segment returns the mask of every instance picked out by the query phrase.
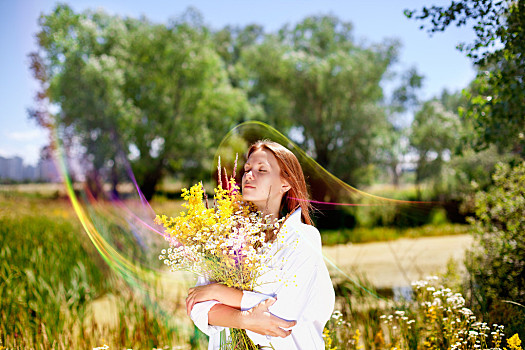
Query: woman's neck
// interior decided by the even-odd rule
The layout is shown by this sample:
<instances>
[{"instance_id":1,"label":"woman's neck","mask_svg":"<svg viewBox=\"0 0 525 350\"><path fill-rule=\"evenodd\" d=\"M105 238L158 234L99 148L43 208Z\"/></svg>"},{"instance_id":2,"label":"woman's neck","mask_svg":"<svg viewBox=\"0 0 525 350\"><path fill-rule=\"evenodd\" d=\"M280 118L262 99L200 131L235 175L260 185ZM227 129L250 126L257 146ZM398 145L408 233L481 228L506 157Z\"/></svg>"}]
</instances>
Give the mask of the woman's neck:
<instances>
[{"instance_id":1,"label":"woman's neck","mask_svg":"<svg viewBox=\"0 0 525 350\"><path fill-rule=\"evenodd\" d=\"M259 203L254 203L257 207L258 210L262 212L263 216L265 217L269 216L271 219L273 224L276 220L280 219L279 218L279 211L281 203L276 201L267 201L263 202Z\"/></svg>"},{"instance_id":2,"label":"woman's neck","mask_svg":"<svg viewBox=\"0 0 525 350\"><path fill-rule=\"evenodd\" d=\"M263 216L268 217L270 218L272 223L275 223L279 218L279 212L278 207L277 209L271 210L266 210L262 211L263 215Z\"/></svg>"}]
</instances>

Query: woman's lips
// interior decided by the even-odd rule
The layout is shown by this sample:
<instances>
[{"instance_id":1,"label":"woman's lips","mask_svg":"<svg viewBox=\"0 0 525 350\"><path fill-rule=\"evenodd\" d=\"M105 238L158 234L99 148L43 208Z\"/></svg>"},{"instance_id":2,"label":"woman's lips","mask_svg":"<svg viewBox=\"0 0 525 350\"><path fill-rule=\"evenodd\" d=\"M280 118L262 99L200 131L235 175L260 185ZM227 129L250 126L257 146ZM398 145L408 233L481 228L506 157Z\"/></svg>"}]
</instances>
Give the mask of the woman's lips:
<instances>
[{"instance_id":1,"label":"woman's lips","mask_svg":"<svg viewBox=\"0 0 525 350\"><path fill-rule=\"evenodd\" d=\"M249 185L245 185L244 188L255 188L255 186Z\"/></svg>"}]
</instances>

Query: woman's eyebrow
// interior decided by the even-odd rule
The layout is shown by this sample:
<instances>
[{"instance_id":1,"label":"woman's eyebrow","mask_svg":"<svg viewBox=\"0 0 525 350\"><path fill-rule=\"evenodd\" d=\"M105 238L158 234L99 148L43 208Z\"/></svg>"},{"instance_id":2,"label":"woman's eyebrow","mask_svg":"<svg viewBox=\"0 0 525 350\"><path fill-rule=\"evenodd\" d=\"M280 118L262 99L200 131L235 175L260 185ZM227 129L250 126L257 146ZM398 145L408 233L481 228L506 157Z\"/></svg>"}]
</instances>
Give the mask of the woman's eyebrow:
<instances>
[{"instance_id":1,"label":"woman's eyebrow","mask_svg":"<svg viewBox=\"0 0 525 350\"><path fill-rule=\"evenodd\" d=\"M259 162L255 164L258 165L263 165L270 166L268 163L264 162ZM248 163L245 163L244 166L248 166L246 165L250 166L252 164Z\"/></svg>"}]
</instances>

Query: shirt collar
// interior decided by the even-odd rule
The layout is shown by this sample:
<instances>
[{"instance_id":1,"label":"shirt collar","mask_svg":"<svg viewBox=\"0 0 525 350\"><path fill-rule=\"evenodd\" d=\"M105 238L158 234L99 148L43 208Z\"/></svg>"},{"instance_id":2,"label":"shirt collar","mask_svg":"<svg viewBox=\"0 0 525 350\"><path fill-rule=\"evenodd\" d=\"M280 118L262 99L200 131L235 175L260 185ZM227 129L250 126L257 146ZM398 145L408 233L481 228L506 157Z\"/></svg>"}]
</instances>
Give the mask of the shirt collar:
<instances>
[{"instance_id":1,"label":"shirt collar","mask_svg":"<svg viewBox=\"0 0 525 350\"><path fill-rule=\"evenodd\" d=\"M301 222L301 217L302 215L301 208L299 205L285 221L283 224L283 226L292 225L299 225Z\"/></svg>"}]
</instances>

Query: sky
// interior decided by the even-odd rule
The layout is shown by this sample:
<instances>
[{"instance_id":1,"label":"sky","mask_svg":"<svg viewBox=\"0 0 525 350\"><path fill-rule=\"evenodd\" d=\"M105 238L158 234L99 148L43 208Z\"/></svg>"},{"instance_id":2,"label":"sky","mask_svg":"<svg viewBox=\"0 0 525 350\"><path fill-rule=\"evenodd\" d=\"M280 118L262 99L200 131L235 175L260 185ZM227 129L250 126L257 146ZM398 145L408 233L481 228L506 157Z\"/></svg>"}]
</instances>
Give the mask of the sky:
<instances>
[{"instance_id":1,"label":"sky","mask_svg":"<svg viewBox=\"0 0 525 350\"><path fill-rule=\"evenodd\" d=\"M170 0L72 0L66 1L76 12L100 8L111 14L123 16L138 17L142 15L157 23L165 23L170 19L180 15L191 5L202 13L206 24L213 29L219 29L227 25L244 25L255 23L262 25L267 33L275 31L287 23L293 25L310 15L333 14L345 21L353 23L356 41L366 43L378 43L389 38L397 38L401 43L399 62L392 68L400 72L414 66L425 78L420 97L426 99L439 95L443 89L458 91L465 87L476 76L471 61L455 47L459 42L473 42L474 32L468 27L450 27L447 31L430 36L425 30L419 30L420 22L407 19L403 13L403 9L418 9L426 5L447 5L450 0L289 0L208 0L204 1ZM20 156L26 165L34 165L38 162L40 148L48 143L48 133L28 117L27 109L34 106L34 97L39 86L30 74L28 54L36 49L35 35L38 31L38 19L41 13L50 13L57 1L45 0L0 0L0 102L0 155L5 157Z\"/></svg>"}]
</instances>

